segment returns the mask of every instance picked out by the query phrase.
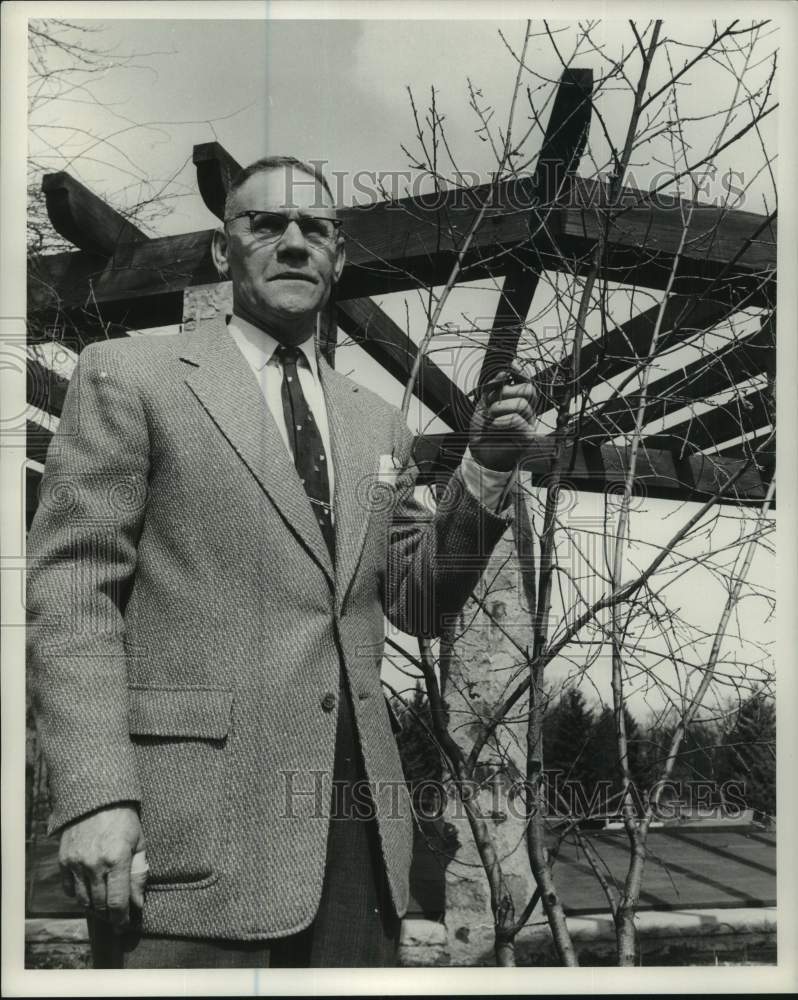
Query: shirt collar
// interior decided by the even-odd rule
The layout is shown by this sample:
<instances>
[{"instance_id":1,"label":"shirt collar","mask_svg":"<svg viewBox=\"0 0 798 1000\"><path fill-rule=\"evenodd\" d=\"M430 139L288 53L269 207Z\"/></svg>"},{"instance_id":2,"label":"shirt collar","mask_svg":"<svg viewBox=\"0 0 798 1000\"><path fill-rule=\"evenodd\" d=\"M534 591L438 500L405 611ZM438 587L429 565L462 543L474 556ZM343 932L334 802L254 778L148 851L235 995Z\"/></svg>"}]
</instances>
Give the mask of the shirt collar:
<instances>
[{"instance_id":1,"label":"shirt collar","mask_svg":"<svg viewBox=\"0 0 798 1000\"><path fill-rule=\"evenodd\" d=\"M246 320L234 314L228 320L228 330L251 365L258 371L262 369L270 362L279 343L273 336ZM306 341L296 346L306 358L314 379L318 379L318 364L315 349L315 337L309 337Z\"/></svg>"}]
</instances>

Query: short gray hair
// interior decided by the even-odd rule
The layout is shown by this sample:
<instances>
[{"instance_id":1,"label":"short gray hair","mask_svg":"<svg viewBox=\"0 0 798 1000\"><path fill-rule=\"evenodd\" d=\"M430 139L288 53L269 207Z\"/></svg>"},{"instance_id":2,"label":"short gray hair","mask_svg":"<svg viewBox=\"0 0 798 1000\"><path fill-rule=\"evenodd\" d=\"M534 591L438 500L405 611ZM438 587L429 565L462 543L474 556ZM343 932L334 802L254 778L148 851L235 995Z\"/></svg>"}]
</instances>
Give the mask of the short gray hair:
<instances>
[{"instance_id":1,"label":"short gray hair","mask_svg":"<svg viewBox=\"0 0 798 1000\"><path fill-rule=\"evenodd\" d=\"M335 198L327 181L319 167L292 156L285 156L277 155L260 158L238 172L234 177L226 194L224 216L228 216L237 191L249 178L258 173L283 168L297 170L314 178L323 187L335 205Z\"/></svg>"}]
</instances>

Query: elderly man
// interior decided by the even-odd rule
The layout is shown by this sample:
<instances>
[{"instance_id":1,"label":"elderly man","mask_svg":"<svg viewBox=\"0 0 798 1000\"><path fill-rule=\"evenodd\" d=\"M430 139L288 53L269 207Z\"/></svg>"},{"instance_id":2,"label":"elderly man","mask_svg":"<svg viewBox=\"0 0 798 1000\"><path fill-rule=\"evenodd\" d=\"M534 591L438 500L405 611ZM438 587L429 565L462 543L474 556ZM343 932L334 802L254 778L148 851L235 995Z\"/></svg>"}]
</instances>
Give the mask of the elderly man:
<instances>
[{"instance_id":1,"label":"elderly man","mask_svg":"<svg viewBox=\"0 0 798 1000\"><path fill-rule=\"evenodd\" d=\"M434 636L467 599L507 523L507 486L534 432L535 391L531 383L507 386L475 412L468 451L432 515L415 498L411 435L397 409L325 364L315 348L316 321L345 265L344 238L330 191L320 173L290 157L262 159L241 172L228 193L224 226L213 237L213 260L233 285L233 314L174 337L136 338L91 344L80 355L47 460L29 544L29 666L53 801L50 831L59 833L64 888L87 908L97 964L132 968L394 965L400 919L407 906L412 839L411 809L380 678L385 616L404 632Z\"/></svg>"}]
</instances>

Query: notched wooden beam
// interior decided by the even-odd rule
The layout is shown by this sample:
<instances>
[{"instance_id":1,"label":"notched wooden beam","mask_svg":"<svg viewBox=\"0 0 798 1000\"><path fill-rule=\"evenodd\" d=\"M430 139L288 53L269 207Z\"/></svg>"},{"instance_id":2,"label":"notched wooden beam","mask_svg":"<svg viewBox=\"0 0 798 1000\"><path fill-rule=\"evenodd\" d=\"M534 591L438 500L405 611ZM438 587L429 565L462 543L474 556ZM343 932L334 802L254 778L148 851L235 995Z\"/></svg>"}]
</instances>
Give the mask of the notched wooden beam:
<instances>
[{"instance_id":1,"label":"notched wooden beam","mask_svg":"<svg viewBox=\"0 0 798 1000\"><path fill-rule=\"evenodd\" d=\"M80 250L109 259L121 244L146 243L149 237L104 200L93 193L68 173L62 172L43 175L42 184L49 219L55 230Z\"/></svg>"},{"instance_id":2,"label":"notched wooden beam","mask_svg":"<svg viewBox=\"0 0 798 1000\"><path fill-rule=\"evenodd\" d=\"M55 416L60 416L69 383L69 379L44 365L35 358L28 356L26 370L27 402L41 410Z\"/></svg>"},{"instance_id":3,"label":"notched wooden beam","mask_svg":"<svg viewBox=\"0 0 798 1000\"><path fill-rule=\"evenodd\" d=\"M29 418L26 422L26 453L28 458L41 464L45 463L48 449L54 433L47 427Z\"/></svg>"},{"instance_id":4,"label":"notched wooden beam","mask_svg":"<svg viewBox=\"0 0 798 1000\"><path fill-rule=\"evenodd\" d=\"M537 162L535 176L538 197L545 202L552 201L557 195L563 177L576 173L587 142L592 110L593 71L588 68L566 68L561 77Z\"/></svg>"},{"instance_id":5,"label":"notched wooden beam","mask_svg":"<svg viewBox=\"0 0 798 1000\"><path fill-rule=\"evenodd\" d=\"M467 233L481 202L489 193L487 185L462 191L447 192L443 207L425 208L421 197L341 210L341 215L347 235L347 265L337 290L339 300L393 292L428 284L445 284L457 251L448 233ZM103 310L127 311L142 297L181 293L186 287L218 280L209 251L212 230L153 239L141 246L125 246L98 281L90 281L98 272L96 256L73 253L40 256L32 262L29 295L32 310L82 308L89 299ZM600 213L584 211L570 236L564 236L558 224L553 246L529 253L530 212L531 179L525 178L511 186L498 186L494 211L474 235L471 256L465 260L467 279L506 274L509 253L527 255L530 265L562 270L567 262L587 260L602 227ZM650 209L624 217L624 228L615 227L608 246L609 262L601 276L653 288L665 289L679 241L676 231L658 232L660 210ZM684 253L678 291L685 297L696 291L735 306L744 292L747 305L770 307L775 296L775 252L769 244L752 244L733 267L722 266L722 283L705 259ZM728 251L736 256L749 233L761 229L763 217L731 212L713 222L708 216L721 211L706 209L705 222L719 228ZM650 260L642 248L652 232L658 234L656 260ZM441 235L434 223L441 211L446 213L452 227ZM560 212L561 220L570 217L576 210L568 207ZM573 180L576 199L584 190Z\"/></svg>"},{"instance_id":6,"label":"notched wooden beam","mask_svg":"<svg viewBox=\"0 0 798 1000\"><path fill-rule=\"evenodd\" d=\"M533 176L534 190L532 200L535 207L550 206L556 199L564 179L577 171L586 143L591 119L593 74L591 69L566 69L560 80ZM521 335L537 286L543 265L534 269L514 259L509 264L497 307L479 378L481 384L512 362L516 355ZM545 233L533 234L533 243L545 240ZM539 228L544 228L545 215L536 221Z\"/></svg>"},{"instance_id":7,"label":"notched wooden beam","mask_svg":"<svg viewBox=\"0 0 798 1000\"><path fill-rule=\"evenodd\" d=\"M25 466L25 508L26 530L30 531L35 513L38 506L39 496L39 491L42 479L41 471L31 466Z\"/></svg>"},{"instance_id":8,"label":"notched wooden beam","mask_svg":"<svg viewBox=\"0 0 798 1000\"><path fill-rule=\"evenodd\" d=\"M198 144L193 147L193 162L196 168L199 191L206 206L217 219L222 220L224 216L224 206L227 192L234 178L241 171L241 166L219 142L213 142Z\"/></svg>"},{"instance_id":9,"label":"notched wooden beam","mask_svg":"<svg viewBox=\"0 0 798 1000\"><path fill-rule=\"evenodd\" d=\"M666 448L648 447L638 452L634 491L639 495L666 499L704 501L722 486L726 478L738 470L744 461L737 457L697 454L682 458ZM587 492L615 491L624 481L629 459L629 449L608 444L598 447L578 446L571 462L572 442L567 442L568 470L562 478L561 488ZM461 458L467 442L467 434L419 435L414 441L414 460L419 469L419 483L429 485L444 481L455 469ZM767 488L760 471L752 463L736 483L735 493L721 499L720 503L754 502L763 499ZM533 487L545 486L545 478L549 471L554 448L554 438L550 435L539 438L524 467L531 472Z\"/></svg>"}]
</instances>

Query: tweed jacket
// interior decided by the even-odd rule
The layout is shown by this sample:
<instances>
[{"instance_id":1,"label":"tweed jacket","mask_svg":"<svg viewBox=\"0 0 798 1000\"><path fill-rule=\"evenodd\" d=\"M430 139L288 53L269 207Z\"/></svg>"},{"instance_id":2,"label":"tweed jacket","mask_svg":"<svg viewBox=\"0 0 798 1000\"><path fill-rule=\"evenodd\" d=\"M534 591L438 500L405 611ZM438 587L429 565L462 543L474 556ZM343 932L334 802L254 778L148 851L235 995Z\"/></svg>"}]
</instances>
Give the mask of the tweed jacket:
<instances>
[{"instance_id":1,"label":"tweed jacket","mask_svg":"<svg viewBox=\"0 0 798 1000\"><path fill-rule=\"evenodd\" d=\"M335 476L336 563L333 569L318 523L254 375L219 318L178 336L130 338L91 344L79 357L46 462L38 508L28 539L28 642L29 674L51 789L50 832L103 805L130 800L139 803L150 871L143 917L144 931L197 937L259 939L295 933L311 923L321 897L341 669L350 688L366 774L373 785L381 847L397 913L406 912L412 841L411 807L380 680L385 618L405 633L436 635L445 616L456 614L477 582L508 520L481 507L455 472L434 514L413 497L412 437L398 410L320 360L320 375L328 409ZM394 484L379 480L380 456L394 454L403 470Z\"/></svg>"}]
</instances>

